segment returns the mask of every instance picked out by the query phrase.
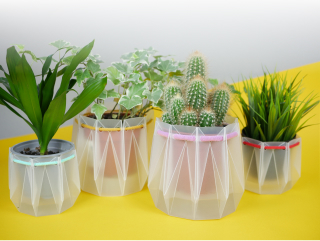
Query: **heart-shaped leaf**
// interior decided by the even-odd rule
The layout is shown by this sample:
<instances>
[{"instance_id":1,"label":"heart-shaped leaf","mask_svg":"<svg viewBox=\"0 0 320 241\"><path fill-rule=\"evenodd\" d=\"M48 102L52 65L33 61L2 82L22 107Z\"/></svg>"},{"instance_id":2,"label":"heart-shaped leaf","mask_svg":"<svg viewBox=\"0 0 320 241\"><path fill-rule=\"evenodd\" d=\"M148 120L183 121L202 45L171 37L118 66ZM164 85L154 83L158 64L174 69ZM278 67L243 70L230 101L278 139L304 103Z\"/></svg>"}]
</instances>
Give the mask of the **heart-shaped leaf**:
<instances>
[{"instance_id":1,"label":"heart-shaped leaf","mask_svg":"<svg viewBox=\"0 0 320 241\"><path fill-rule=\"evenodd\" d=\"M120 57L121 59L125 61L129 61L133 59L133 54L135 53L131 52L126 54L125 54Z\"/></svg>"},{"instance_id":2,"label":"heart-shaped leaf","mask_svg":"<svg viewBox=\"0 0 320 241\"><path fill-rule=\"evenodd\" d=\"M62 59L62 62L67 65L70 65L72 60L74 57L74 55L71 55Z\"/></svg>"},{"instance_id":3,"label":"heart-shaped leaf","mask_svg":"<svg viewBox=\"0 0 320 241\"><path fill-rule=\"evenodd\" d=\"M159 63L158 68L163 71L168 72L175 72L179 67L176 65L174 65L172 60L164 60L166 61L161 61L163 62Z\"/></svg>"},{"instance_id":4,"label":"heart-shaped leaf","mask_svg":"<svg viewBox=\"0 0 320 241\"><path fill-rule=\"evenodd\" d=\"M122 63L118 62L114 62L116 63L112 63L112 64L116 69L125 74L131 74L133 70L133 68L127 64Z\"/></svg>"},{"instance_id":5,"label":"heart-shaped leaf","mask_svg":"<svg viewBox=\"0 0 320 241\"><path fill-rule=\"evenodd\" d=\"M122 80L123 82L124 77L123 74L120 73L115 67L111 66L107 68L103 71L107 72L108 81L109 80L111 80L115 86L119 85Z\"/></svg>"},{"instance_id":6,"label":"heart-shaped leaf","mask_svg":"<svg viewBox=\"0 0 320 241\"><path fill-rule=\"evenodd\" d=\"M151 70L147 72L144 72L145 76L149 79L153 81L159 81L163 79L163 76L158 74L155 72Z\"/></svg>"},{"instance_id":7,"label":"heart-shaped leaf","mask_svg":"<svg viewBox=\"0 0 320 241\"><path fill-rule=\"evenodd\" d=\"M87 67L85 67L93 73L95 73L101 71L100 66L100 65L96 63L91 60L90 59L87 63Z\"/></svg>"},{"instance_id":8,"label":"heart-shaped leaf","mask_svg":"<svg viewBox=\"0 0 320 241\"><path fill-rule=\"evenodd\" d=\"M129 78L126 79L126 78L122 81L125 83L131 83L135 84L139 83L140 74L134 73L130 75Z\"/></svg>"},{"instance_id":9,"label":"heart-shaped leaf","mask_svg":"<svg viewBox=\"0 0 320 241\"><path fill-rule=\"evenodd\" d=\"M117 92L113 90L115 89L111 89L111 90L106 91L106 98L111 98L109 97L116 98L120 98L120 94Z\"/></svg>"},{"instance_id":10,"label":"heart-shaped leaf","mask_svg":"<svg viewBox=\"0 0 320 241\"><path fill-rule=\"evenodd\" d=\"M142 94L146 96L148 100L152 101L153 103L157 103L161 97L163 93L164 92L160 89L155 88L157 89L153 89L151 93L149 90L145 90Z\"/></svg>"},{"instance_id":11,"label":"heart-shaped leaf","mask_svg":"<svg viewBox=\"0 0 320 241\"><path fill-rule=\"evenodd\" d=\"M142 98L142 94L144 90L148 90L148 86L147 82L142 82L144 83L135 84L131 85L128 89L127 92L127 96L130 98L136 95L140 97L141 98Z\"/></svg>"},{"instance_id":12,"label":"heart-shaped leaf","mask_svg":"<svg viewBox=\"0 0 320 241\"><path fill-rule=\"evenodd\" d=\"M131 97L131 98L126 95L125 95L121 96L121 97L119 101L119 104L126 108L128 110L132 109L132 108L141 104L142 104L142 100L140 96L135 95Z\"/></svg>"},{"instance_id":13,"label":"heart-shaped leaf","mask_svg":"<svg viewBox=\"0 0 320 241\"><path fill-rule=\"evenodd\" d=\"M105 90L103 90L99 96L96 98L99 99L103 100L107 98L107 91Z\"/></svg>"},{"instance_id":14,"label":"heart-shaped leaf","mask_svg":"<svg viewBox=\"0 0 320 241\"><path fill-rule=\"evenodd\" d=\"M91 112L95 114L97 119L97 120L101 120L102 116L105 111L107 111L107 107L102 104L96 104L96 103L92 106L91 111Z\"/></svg>"},{"instance_id":15,"label":"heart-shaped leaf","mask_svg":"<svg viewBox=\"0 0 320 241\"><path fill-rule=\"evenodd\" d=\"M63 40L59 40L55 41L51 43L48 44L51 45L59 49L66 47L68 47L70 44L70 42L67 42Z\"/></svg>"}]
</instances>

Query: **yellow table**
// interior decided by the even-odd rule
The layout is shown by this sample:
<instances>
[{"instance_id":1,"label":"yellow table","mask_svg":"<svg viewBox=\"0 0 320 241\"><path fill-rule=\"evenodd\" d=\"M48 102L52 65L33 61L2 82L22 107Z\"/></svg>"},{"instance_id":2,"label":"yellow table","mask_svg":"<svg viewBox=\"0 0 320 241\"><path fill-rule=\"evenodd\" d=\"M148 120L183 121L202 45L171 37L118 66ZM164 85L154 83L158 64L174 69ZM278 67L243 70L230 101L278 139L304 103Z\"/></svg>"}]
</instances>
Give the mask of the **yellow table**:
<instances>
[{"instance_id":1,"label":"yellow table","mask_svg":"<svg viewBox=\"0 0 320 241\"><path fill-rule=\"evenodd\" d=\"M26 140L35 139L35 135L28 135L4 140L0 140L0 239L320 239L320 193L319 170L319 150L320 146L319 137L319 125L307 128L300 132L302 139L302 176L293 189L281 195L260 195L246 191L236 211L220 220L200 221L192 221L169 216L157 209L154 205L147 187L140 192L123 197L99 197L88 193L82 192L73 207L59 215L40 217L34 217L18 212L9 198L8 177L8 151L9 147ZM288 77L292 76L301 70L303 75L308 74L304 83L307 92L314 90L319 92L320 74L320 62L289 70ZM71 140L72 126L60 128L55 138ZM311 122L319 123L320 106L313 112L318 114ZM151 132L148 137L153 137ZM153 127L148 127L151 131Z\"/></svg>"}]
</instances>

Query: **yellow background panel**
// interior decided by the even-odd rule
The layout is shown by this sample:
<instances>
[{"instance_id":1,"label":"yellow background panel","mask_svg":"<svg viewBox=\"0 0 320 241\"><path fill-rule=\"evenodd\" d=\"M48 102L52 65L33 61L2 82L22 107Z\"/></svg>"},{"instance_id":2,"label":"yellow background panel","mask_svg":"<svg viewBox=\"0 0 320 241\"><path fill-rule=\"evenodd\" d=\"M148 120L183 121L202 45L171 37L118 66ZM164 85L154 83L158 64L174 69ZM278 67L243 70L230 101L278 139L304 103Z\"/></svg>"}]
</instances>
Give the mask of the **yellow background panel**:
<instances>
[{"instance_id":1,"label":"yellow background panel","mask_svg":"<svg viewBox=\"0 0 320 241\"><path fill-rule=\"evenodd\" d=\"M154 205L149 192L146 186L141 192L122 197L99 197L88 193L82 192L73 207L59 215L40 217L34 217L18 212L9 198L8 177L8 151L9 147L26 140L35 139L35 135L29 135L8 139L0 140L0 239L7 239L320 239L320 197L319 166L320 133L319 124L305 129L299 133L302 138L302 176L295 186L286 193L279 195L260 195L246 191L236 211L220 220L194 221L171 217L157 209ZM288 77L290 78L300 71L304 74L308 74L304 81L306 91L303 95L313 90L319 92L320 74L320 62L289 70ZM71 140L72 126L60 128L55 138ZM310 123L319 123L320 106L313 112L317 114ZM148 142L152 137L153 126L149 126ZM154 115L160 116L160 112L156 111Z\"/></svg>"}]
</instances>

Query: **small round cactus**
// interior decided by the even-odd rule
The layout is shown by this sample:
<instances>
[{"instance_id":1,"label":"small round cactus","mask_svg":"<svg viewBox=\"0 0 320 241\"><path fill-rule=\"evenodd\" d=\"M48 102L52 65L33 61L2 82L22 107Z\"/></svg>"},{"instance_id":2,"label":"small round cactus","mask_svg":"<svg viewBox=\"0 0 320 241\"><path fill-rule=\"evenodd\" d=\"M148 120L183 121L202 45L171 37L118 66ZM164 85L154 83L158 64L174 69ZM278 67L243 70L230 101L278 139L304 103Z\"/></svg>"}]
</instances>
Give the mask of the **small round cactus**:
<instances>
[{"instance_id":1,"label":"small round cactus","mask_svg":"<svg viewBox=\"0 0 320 241\"><path fill-rule=\"evenodd\" d=\"M203 56L198 52L196 52L192 54L187 64L186 75L186 81L187 83L193 78L198 75L205 79L206 77L206 63Z\"/></svg>"},{"instance_id":2,"label":"small round cactus","mask_svg":"<svg viewBox=\"0 0 320 241\"><path fill-rule=\"evenodd\" d=\"M202 127L213 127L215 126L216 118L215 113L211 110L209 108L204 110L203 109L200 113L199 118L199 126Z\"/></svg>"},{"instance_id":3,"label":"small round cactus","mask_svg":"<svg viewBox=\"0 0 320 241\"><path fill-rule=\"evenodd\" d=\"M207 103L207 89L204 80L199 76L198 76L191 80L190 81L190 82L187 89L187 104L194 109L198 111L199 111L205 107Z\"/></svg>"},{"instance_id":4,"label":"small round cactus","mask_svg":"<svg viewBox=\"0 0 320 241\"><path fill-rule=\"evenodd\" d=\"M190 109L188 109L186 110L181 113L180 120L180 124L186 126L196 126L197 124L197 114L194 110Z\"/></svg>"},{"instance_id":5,"label":"small round cactus","mask_svg":"<svg viewBox=\"0 0 320 241\"><path fill-rule=\"evenodd\" d=\"M178 95L177 93L176 97L173 98L170 107L170 112L173 126L179 124L179 117L181 113L185 107L185 102L179 93Z\"/></svg>"},{"instance_id":6,"label":"small round cactus","mask_svg":"<svg viewBox=\"0 0 320 241\"><path fill-rule=\"evenodd\" d=\"M165 104L168 111L170 104L170 103L174 96L178 94L182 95L181 87L176 83L172 81L166 86L166 87L164 91Z\"/></svg>"},{"instance_id":7,"label":"small round cactus","mask_svg":"<svg viewBox=\"0 0 320 241\"><path fill-rule=\"evenodd\" d=\"M162 120L163 122L171 125L172 124L172 120L171 116L169 112L164 112L162 116Z\"/></svg>"},{"instance_id":8,"label":"small round cactus","mask_svg":"<svg viewBox=\"0 0 320 241\"><path fill-rule=\"evenodd\" d=\"M216 115L216 125L220 127L227 113L229 107L230 101L230 90L226 87L223 85L222 85L217 89L215 90L213 96L211 106Z\"/></svg>"}]
</instances>

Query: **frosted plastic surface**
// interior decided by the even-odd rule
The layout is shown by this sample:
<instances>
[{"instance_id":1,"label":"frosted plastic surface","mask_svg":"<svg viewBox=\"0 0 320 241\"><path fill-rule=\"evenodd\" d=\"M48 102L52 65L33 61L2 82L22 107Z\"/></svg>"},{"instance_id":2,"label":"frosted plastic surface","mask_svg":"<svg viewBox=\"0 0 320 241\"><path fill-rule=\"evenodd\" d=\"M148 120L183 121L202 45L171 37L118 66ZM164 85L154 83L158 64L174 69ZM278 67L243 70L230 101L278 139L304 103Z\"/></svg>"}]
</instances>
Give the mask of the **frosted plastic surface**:
<instances>
[{"instance_id":1,"label":"frosted plastic surface","mask_svg":"<svg viewBox=\"0 0 320 241\"><path fill-rule=\"evenodd\" d=\"M76 152L72 144L73 148L69 151L51 156L35 156L21 155L13 150L11 147L9 150L9 178L10 198L16 207L20 212L35 216L42 216L58 214L72 207L80 193L80 183Z\"/></svg>"},{"instance_id":2,"label":"frosted plastic surface","mask_svg":"<svg viewBox=\"0 0 320 241\"><path fill-rule=\"evenodd\" d=\"M280 194L292 188L295 183L297 182L301 175L301 138L299 137L289 142L263 142L249 138L243 136L242 140L254 144L262 146L259 148L253 147L243 144L243 154L245 174L245 180L246 178L245 186L246 190L261 194ZM265 149L266 146L281 146L285 147L285 150L277 149ZM297 143L300 145L290 148L288 147Z\"/></svg>"},{"instance_id":3,"label":"frosted plastic surface","mask_svg":"<svg viewBox=\"0 0 320 241\"><path fill-rule=\"evenodd\" d=\"M76 146L78 157L81 185L81 190L100 196L121 196L126 195L140 191L144 187L148 174L148 160L147 137L146 119L143 117L128 119L123 122L120 120L104 119L99 121L94 119L79 115L77 118L78 124L74 120L73 135L72 139ZM99 128L121 128L121 131L99 131ZM125 130L126 127L131 127L143 124L143 128L129 130ZM81 123L97 128L94 130L81 127Z\"/></svg>"},{"instance_id":4,"label":"frosted plastic surface","mask_svg":"<svg viewBox=\"0 0 320 241\"><path fill-rule=\"evenodd\" d=\"M194 220L219 219L235 211L242 196L244 191L244 175L239 125L236 119L229 118L230 124L225 127L191 127L166 124L157 119L153 139L149 173L149 179L148 186L152 197L156 207L169 215ZM218 136L222 136L222 141L209 141L203 136ZM226 135L236 132L236 135L232 134L228 140ZM194 136L194 138L181 138L181 136ZM161 135L166 132L169 134Z\"/></svg>"}]
</instances>

